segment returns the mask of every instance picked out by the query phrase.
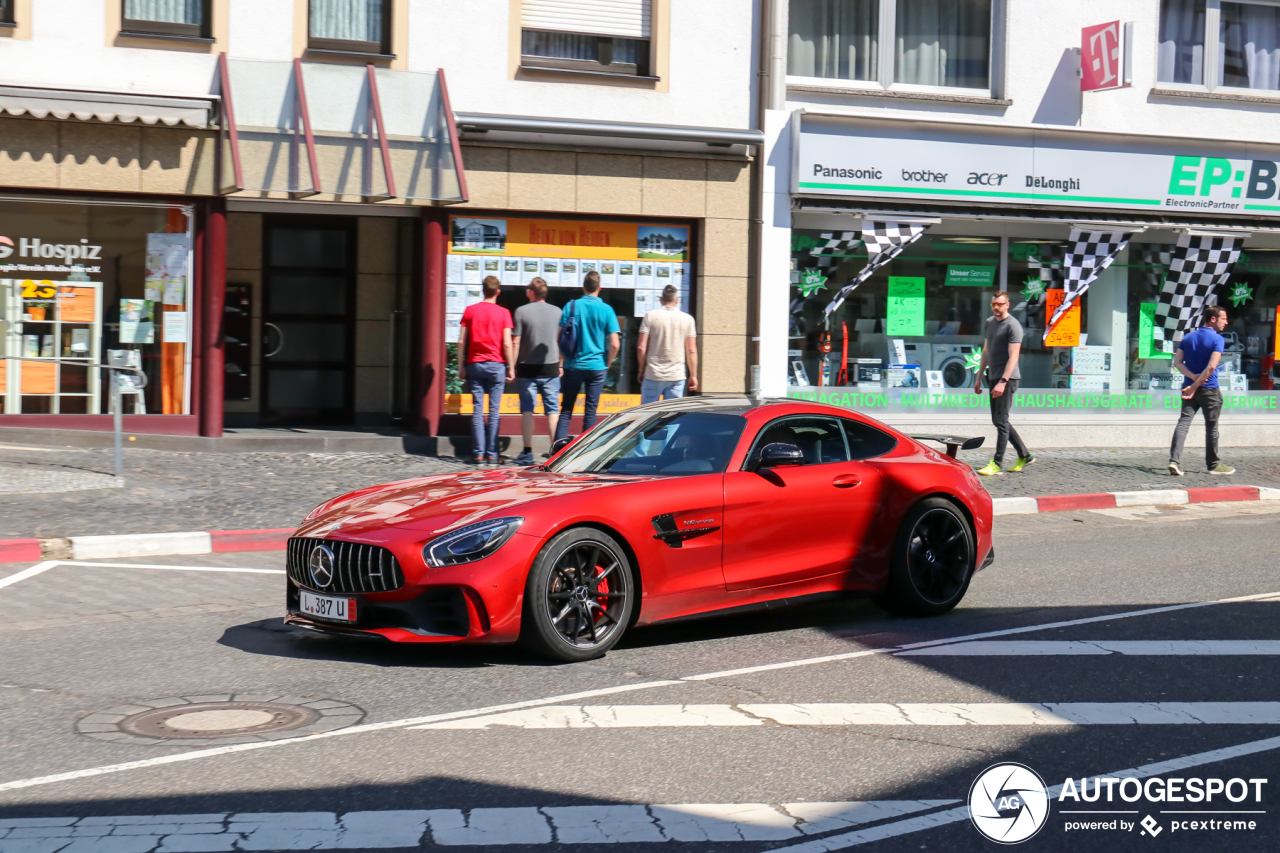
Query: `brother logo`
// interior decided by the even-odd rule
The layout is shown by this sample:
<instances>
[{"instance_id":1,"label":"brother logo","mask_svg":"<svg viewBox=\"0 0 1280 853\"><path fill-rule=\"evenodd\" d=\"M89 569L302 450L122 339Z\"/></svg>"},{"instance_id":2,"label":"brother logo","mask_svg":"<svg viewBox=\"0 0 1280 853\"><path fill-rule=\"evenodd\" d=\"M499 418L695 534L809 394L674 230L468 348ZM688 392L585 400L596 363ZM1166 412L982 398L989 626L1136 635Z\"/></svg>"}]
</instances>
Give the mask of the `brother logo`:
<instances>
[{"instance_id":1,"label":"brother logo","mask_svg":"<svg viewBox=\"0 0 1280 853\"><path fill-rule=\"evenodd\" d=\"M901 179L906 182L945 183L947 178L947 173L938 173L930 170L910 171L903 169L901 172Z\"/></svg>"}]
</instances>

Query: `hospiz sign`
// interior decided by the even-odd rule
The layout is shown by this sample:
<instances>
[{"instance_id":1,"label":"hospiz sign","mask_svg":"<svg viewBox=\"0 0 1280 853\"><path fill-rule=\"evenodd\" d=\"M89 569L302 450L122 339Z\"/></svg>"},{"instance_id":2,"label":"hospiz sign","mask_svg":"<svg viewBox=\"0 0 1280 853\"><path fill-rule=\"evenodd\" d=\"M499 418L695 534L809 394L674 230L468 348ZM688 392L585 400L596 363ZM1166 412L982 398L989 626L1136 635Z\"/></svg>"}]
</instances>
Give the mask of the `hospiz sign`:
<instances>
[{"instance_id":1,"label":"hospiz sign","mask_svg":"<svg viewBox=\"0 0 1280 853\"><path fill-rule=\"evenodd\" d=\"M796 119L792 193L804 196L850 196L891 198L925 204L936 201L1137 210L1166 214L1170 212L1220 214L1259 217L1280 216L1280 146L1063 132L1059 130L992 129L927 122L838 119L805 115Z\"/></svg>"}]
</instances>

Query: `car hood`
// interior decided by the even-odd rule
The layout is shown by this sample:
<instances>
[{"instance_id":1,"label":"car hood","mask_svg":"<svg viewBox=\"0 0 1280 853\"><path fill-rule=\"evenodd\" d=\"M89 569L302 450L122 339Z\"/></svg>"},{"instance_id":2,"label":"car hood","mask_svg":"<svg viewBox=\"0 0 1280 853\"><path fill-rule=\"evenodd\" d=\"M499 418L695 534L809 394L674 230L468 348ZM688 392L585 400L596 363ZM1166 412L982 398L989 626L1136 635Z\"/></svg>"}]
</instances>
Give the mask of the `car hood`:
<instances>
[{"instance_id":1,"label":"car hood","mask_svg":"<svg viewBox=\"0 0 1280 853\"><path fill-rule=\"evenodd\" d=\"M428 477L374 486L333 499L315 509L296 533L301 536L357 535L397 528L429 535L503 512L519 513L516 508L528 502L649 479L637 476L563 475L532 469L500 469Z\"/></svg>"}]
</instances>

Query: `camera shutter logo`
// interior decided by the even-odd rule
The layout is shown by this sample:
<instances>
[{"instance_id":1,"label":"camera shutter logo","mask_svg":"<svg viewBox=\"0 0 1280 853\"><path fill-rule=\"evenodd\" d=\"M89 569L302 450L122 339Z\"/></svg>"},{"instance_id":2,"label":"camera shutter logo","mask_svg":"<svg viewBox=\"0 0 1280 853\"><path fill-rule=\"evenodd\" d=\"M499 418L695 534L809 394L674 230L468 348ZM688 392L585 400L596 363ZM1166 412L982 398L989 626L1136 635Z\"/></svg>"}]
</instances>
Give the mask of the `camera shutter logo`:
<instances>
[{"instance_id":1,"label":"camera shutter logo","mask_svg":"<svg viewBox=\"0 0 1280 853\"><path fill-rule=\"evenodd\" d=\"M308 562L308 567L311 578L318 588L326 588L333 582L335 566L335 557L333 551L326 545L322 544L313 549Z\"/></svg>"},{"instance_id":2,"label":"camera shutter logo","mask_svg":"<svg viewBox=\"0 0 1280 853\"><path fill-rule=\"evenodd\" d=\"M979 775L972 785L968 801L971 819L976 829L989 840L1004 844L1016 844L1032 837L1046 824L1049 813L1049 799L1046 786L1039 774L1024 765L1015 763L1003 763L992 766Z\"/></svg>"},{"instance_id":3,"label":"camera shutter logo","mask_svg":"<svg viewBox=\"0 0 1280 853\"><path fill-rule=\"evenodd\" d=\"M13 254L14 248L14 241L6 236L0 236L0 259L6 258Z\"/></svg>"}]
</instances>

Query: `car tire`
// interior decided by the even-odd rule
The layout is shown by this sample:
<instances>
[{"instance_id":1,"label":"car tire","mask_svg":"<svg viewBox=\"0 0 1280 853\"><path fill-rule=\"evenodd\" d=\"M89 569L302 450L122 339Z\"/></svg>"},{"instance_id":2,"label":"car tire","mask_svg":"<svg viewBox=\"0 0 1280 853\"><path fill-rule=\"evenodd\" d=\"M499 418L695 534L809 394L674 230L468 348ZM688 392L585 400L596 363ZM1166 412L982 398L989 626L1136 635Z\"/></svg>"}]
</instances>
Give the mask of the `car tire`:
<instances>
[{"instance_id":1,"label":"car tire","mask_svg":"<svg viewBox=\"0 0 1280 853\"><path fill-rule=\"evenodd\" d=\"M935 497L924 500L914 506L902 521L895 539L887 587L884 593L876 599L876 603L895 614L914 616L938 615L953 609L964 597L976 566L976 543L972 527L962 511L950 500Z\"/></svg>"},{"instance_id":2,"label":"car tire","mask_svg":"<svg viewBox=\"0 0 1280 853\"><path fill-rule=\"evenodd\" d=\"M635 606L636 586L627 552L614 537L593 528L574 528L557 535L544 546L535 559L526 582L520 641L525 648L538 655L566 662L577 662L601 657L619 641L629 624Z\"/></svg>"}]
</instances>

